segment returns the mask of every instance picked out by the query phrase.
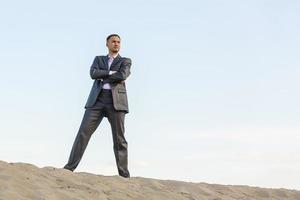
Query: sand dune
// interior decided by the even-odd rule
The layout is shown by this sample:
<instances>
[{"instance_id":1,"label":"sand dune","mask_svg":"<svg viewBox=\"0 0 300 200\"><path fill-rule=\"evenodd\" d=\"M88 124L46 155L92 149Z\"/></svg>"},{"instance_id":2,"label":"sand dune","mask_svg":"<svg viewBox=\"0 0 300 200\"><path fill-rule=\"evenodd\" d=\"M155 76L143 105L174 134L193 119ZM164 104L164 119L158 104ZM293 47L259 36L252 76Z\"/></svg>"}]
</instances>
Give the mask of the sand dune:
<instances>
[{"instance_id":1,"label":"sand dune","mask_svg":"<svg viewBox=\"0 0 300 200\"><path fill-rule=\"evenodd\" d=\"M271 189L255 187L243 186L224 185L201 183L197 183L169 180L162 180L138 177L134 177L127 179L117 176L104 176L81 172L71 172L67 170L50 167L39 168L33 165L24 163L9 163L0 161L0 200L132 200L203 200L265 200L269 199L276 200L300 200L300 191L283 189Z\"/></svg>"}]
</instances>

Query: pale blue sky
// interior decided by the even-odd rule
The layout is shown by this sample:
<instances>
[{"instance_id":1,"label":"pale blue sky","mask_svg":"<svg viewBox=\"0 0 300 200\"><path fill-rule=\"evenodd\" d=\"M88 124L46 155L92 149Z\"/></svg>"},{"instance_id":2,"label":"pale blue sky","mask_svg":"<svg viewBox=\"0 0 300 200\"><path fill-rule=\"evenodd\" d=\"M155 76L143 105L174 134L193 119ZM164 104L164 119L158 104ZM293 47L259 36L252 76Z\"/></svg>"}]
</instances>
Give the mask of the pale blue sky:
<instances>
[{"instance_id":1,"label":"pale blue sky","mask_svg":"<svg viewBox=\"0 0 300 200\"><path fill-rule=\"evenodd\" d=\"M300 77L300 5L299 1L250 0L246 1L203 1L191 0L181 1L161 0L133 1L34 1L1 1L0 16L0 47L1 131L0 159L9 162L27 162L42 167L47 166L62 167L67 160L84 112L84 107L93 82L89 75L89 69L95 56L106 54L105 39L109 33L118 33L122 39L121 56L132 58L132 73L127 82L130 113L125 117L126 135L129 147L129 168L132 176L225 184L242 184L266 187L283 187L300 189L300 95L299 91ZM107 120L103 120L91 139L82 161L76 170L107 175L117 174L112 145L110 126Z\"/></svg>"}]
</instances>

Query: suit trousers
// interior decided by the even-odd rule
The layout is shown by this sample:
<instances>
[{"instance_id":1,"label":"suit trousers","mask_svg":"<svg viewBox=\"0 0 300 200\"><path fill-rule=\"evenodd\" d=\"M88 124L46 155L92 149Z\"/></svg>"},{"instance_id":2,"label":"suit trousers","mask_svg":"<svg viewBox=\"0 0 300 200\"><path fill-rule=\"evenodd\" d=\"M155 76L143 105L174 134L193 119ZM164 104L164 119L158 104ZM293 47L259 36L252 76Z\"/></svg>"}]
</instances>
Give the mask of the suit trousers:
<instances>
[{"instance_id":1,"label":"suit trousers","mask_svg":"<svg viewBox=\"0 0 300 200\"><path fill-rule=\"evenodd\" d=\"M78 132L72 147L68 162L63 168L73 171L78 165L82 157L90 139L92 135L95 131L104 117L107 117L111 127L113 139L113 147L114 153L119 175L125 177L130 177L130 174L128 170L128 145L124 135L125 131L124 124L125 112L115 110L113 106L113 102L111 90L102 89L94 106L91 108L86 109Z\"/></svg>"}]
</instances>

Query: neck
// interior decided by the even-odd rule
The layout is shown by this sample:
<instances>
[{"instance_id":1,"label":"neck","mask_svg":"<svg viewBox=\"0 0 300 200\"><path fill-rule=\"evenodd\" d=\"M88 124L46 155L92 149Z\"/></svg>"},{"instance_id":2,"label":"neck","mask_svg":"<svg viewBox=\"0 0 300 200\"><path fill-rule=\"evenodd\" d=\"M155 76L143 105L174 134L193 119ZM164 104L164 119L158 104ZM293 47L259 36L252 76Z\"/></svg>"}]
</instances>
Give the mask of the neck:
<instances>
[{"instance_id":1,"label":"neck","mask_svg":"<svg viewBox=\"0 0 300 200\"><path fill-rule=\"evenodd\" d=\"M116 57L114 56L118 55L118 52L111 52L110 50L109 55L110 56Z\"/></svg>"}]
</instances>

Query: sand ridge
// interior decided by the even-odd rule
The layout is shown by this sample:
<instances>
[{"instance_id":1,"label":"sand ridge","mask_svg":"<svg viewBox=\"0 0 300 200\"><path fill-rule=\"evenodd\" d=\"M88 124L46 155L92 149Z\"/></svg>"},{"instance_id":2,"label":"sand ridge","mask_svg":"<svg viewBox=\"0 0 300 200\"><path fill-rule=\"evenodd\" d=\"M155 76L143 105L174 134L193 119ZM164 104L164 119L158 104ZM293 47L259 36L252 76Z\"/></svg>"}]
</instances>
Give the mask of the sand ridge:
<instances>
[{"instance_id":1,"label":"sand ridge","mask_svg":"<svg viewBox=\"0 0 300 200\"><path fill-rule=\"evenodd\" d=\"M139 177L132 177L128 179L118 176L105 176L82 172L71 172L67 170L53 167L46 167L40 168L34 165L25 163L8 163L0 160L0 200L300 200L300 191L295 190L262 188L238 185L225 185L187 182L171 180L163 180Z\"/></svg>"}]
</instances>

